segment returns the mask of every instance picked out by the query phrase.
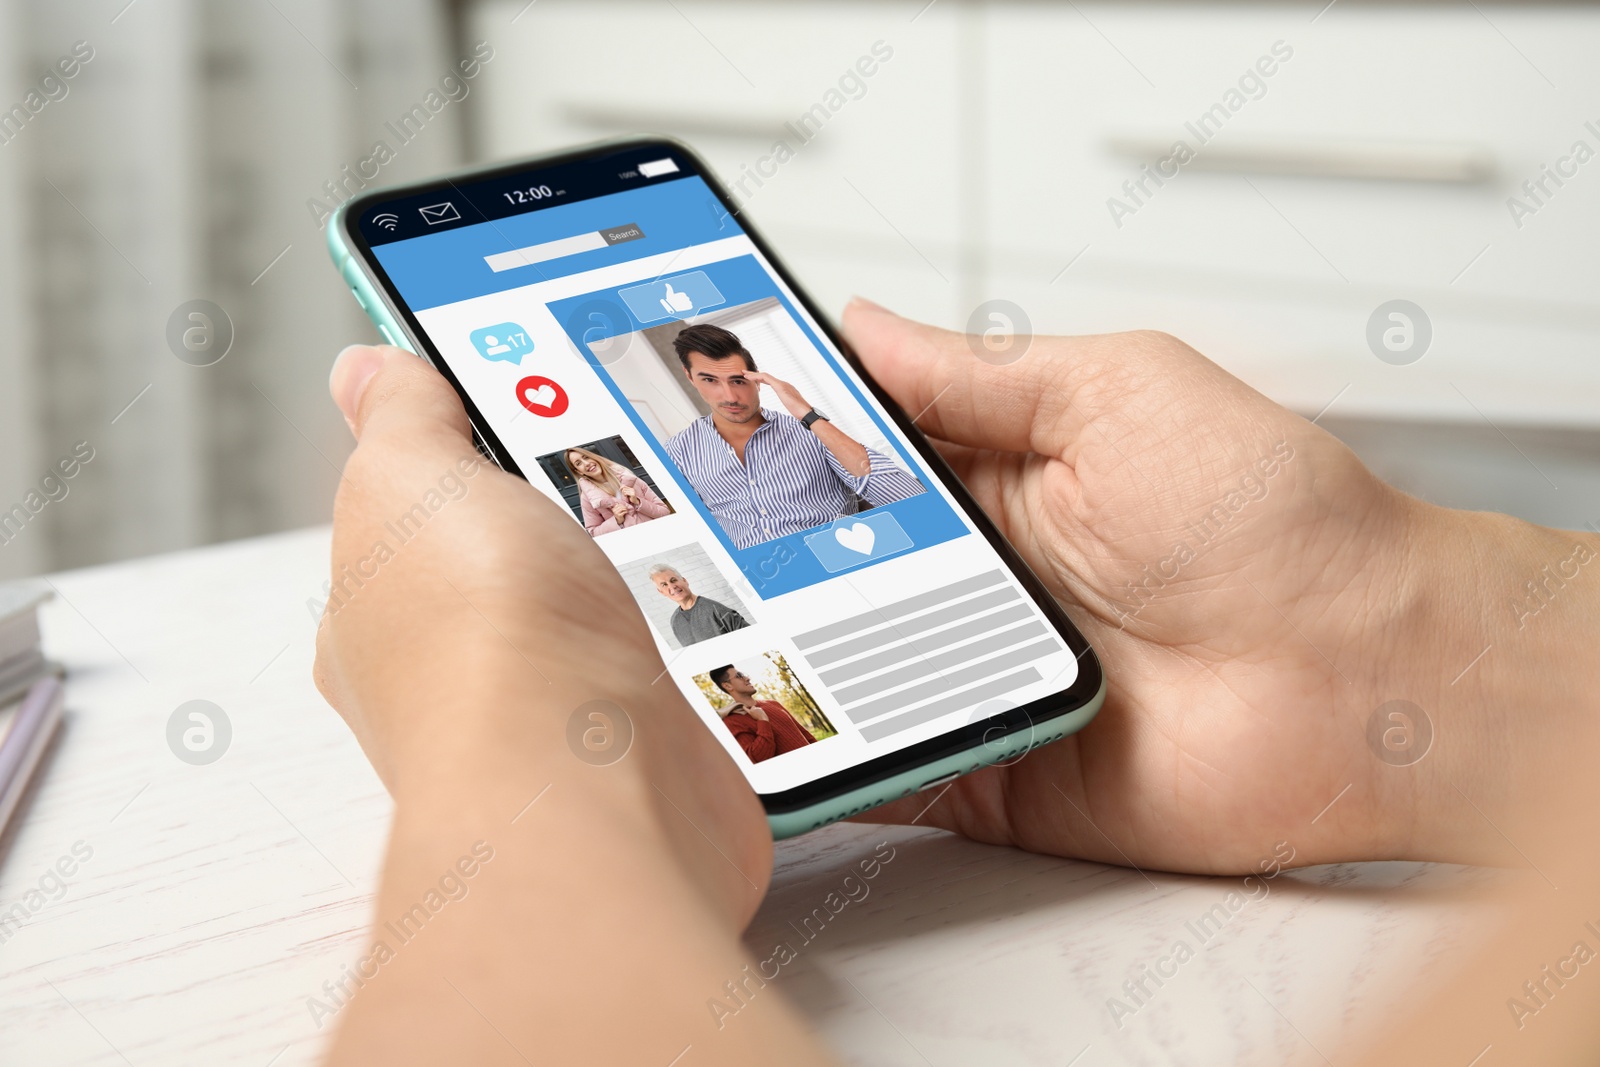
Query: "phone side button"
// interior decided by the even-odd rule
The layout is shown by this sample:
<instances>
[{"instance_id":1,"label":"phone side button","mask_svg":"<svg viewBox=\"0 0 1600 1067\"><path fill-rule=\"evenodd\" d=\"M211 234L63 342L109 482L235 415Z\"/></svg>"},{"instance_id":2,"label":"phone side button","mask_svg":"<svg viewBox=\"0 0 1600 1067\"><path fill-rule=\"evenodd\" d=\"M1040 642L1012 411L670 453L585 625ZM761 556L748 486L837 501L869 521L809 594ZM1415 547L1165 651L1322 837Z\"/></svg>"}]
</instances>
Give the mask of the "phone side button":
<instances>
[{"instance_id":1,"label":"phone side button","mask_svg":"<svg viewBox=\"0 0 1600 1067\"><path fill-rule=\"evenodd\" d=\"M923 792L950 782L961 776L962 771L956 771L933 779L924 783L918 787L917 792Z\"/></svg>"},{"instance_id":2,"label":"phone side button","mask_svg":"<svg viewBox=\"0 0 1600 1067\"><path fill-rule=\"evenodd\" d=\"M394 335L386 324L379 323L377 327L387 343L392 346L406 348Z\"/></svg>"},{"instance_id":3,"label":"phone side button","mask_svg":"<svg viewBox=\"0 0 1600 1067\"><path fill-rule=\"evenodd\" d=\"M351 286L351 291L354 298L360 307L365 311L367 310L367 305L359 290Z\"/></svg>"},{"instance_id":4,"label":"phone side button","mask_svg":"<svg viewBox=\"0 0 1600 1067\"><path fill-rule=\"evenodd\" d=\"M358 288L363 283L364 279L359 268L353 259L347 256L342 259L340 267L340 272L349 285L353 288Z\"/></svg>"}]
</instances>

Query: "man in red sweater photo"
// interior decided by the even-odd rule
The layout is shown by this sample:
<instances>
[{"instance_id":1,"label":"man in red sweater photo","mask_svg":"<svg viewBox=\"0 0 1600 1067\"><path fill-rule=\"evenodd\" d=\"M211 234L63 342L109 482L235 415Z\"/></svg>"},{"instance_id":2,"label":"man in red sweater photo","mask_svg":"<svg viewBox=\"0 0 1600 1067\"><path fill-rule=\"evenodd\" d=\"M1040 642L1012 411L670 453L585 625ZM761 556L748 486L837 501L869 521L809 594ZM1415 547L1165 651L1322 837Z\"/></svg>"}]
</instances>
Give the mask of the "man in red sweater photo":
<instances>
[{"instance_id":1,"label":"man in red sweater photo","mask_svg":"<svg viewBox=\"0 0 1600 1067\"><path fill-rule=\"evenodd\" d=\"M777 701L755 699L756 688L747 674L731 664L709 671L711 682L732 698L734 702L717 710L751 762L759 762L814 743L816 739Z\"/></svg>"}]
</instances>

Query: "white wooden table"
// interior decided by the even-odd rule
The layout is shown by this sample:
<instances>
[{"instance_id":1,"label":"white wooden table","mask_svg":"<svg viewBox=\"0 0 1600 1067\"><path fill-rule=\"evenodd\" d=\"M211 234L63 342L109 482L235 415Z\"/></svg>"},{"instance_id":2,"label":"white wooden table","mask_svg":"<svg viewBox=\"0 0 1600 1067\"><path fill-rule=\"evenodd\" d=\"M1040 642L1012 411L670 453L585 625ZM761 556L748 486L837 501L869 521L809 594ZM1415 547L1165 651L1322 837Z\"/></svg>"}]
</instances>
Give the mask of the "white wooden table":
<instances>
[{"instance_id":1,"label":"white wooden table","mask_svg":"<svg viewBox=\"0 0 1600 1067\"><path fill-rule=\"evenodd\" d=\"M391 805L355 743L310 682L315 624L306 606L326 574L327 530L312 530L53 577L61 595L45 613L46 649L69 666L68 721L0 861L0 911L22 900L29 919L0 946L0 1065L220 1064L281 1067L316 1063L332 1026L318 1030L306 1001L362 950ZM1487 875L1463 869L1403 864L1344 865L1279 877L1202 944L1190 925L1242 887L1240 881L1143 873L977 845L932 830L837 826L781 845L775 886L747 940L759 959L782 939L800 948L777 982L847 1062L886 1065L1320 1063L1340 1034L1375 1017L1411 979L1469 940L1477 915L1461 894ZM205 698L224 708L234 731L226 756L208 767L181 763L166 746L166 720L181 702ZM848 905L804 942L797 927L881 841L896 850L860 902ZM1179 939L1196 952L1180 966L1138 1005L1121 987L1167 957ZM78 843L93 853L59 889L48 871ZM1136 1010L1114 1019L1110 997Z\"/></svg>"}]
</instances>

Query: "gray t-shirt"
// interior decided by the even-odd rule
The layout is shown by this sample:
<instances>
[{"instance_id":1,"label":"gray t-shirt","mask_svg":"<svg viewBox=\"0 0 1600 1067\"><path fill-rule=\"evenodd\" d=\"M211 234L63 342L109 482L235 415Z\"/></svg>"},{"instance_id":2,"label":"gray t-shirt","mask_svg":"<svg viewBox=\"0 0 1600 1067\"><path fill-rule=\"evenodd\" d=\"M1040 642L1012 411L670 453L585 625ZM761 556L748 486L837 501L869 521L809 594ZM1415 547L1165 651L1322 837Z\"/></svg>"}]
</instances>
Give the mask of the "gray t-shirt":
<instances>
[{"instance_id":1,"label":"gray t-shirt","mask_svg":"<svg viewBox=\"0 0 1600 1067\"><path fill-rule=\"evenodd\" d=\"M717 636L747 627L749 623L739 612L705 596L698 596L693 606L686 611L677 607L672 611L671 621L673 634L681 645L686 646Z\"/></svg>"}]
</instances>

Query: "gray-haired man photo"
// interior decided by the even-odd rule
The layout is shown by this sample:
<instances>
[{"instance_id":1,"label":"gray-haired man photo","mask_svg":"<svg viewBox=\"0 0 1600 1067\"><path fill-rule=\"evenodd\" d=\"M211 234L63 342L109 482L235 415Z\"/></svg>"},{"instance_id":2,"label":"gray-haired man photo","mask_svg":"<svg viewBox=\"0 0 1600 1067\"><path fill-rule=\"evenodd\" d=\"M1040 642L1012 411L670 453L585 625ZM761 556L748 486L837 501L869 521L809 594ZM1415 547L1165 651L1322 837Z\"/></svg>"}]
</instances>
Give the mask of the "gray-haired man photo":
<instances>
[{"instance_id":1,"label":"gray-haired man photo","mask_svg":"<svg viewBox=\"0 0 1600 1067\"><path fill-rule=\"evenodd\" d=\"M672 566L662 563L651 568L649 575L658 592L675 602L678 608L671 614L671 626L674 636L681 645L686 646L747 627L751 624L740 612L708 597L695 595L686 579Z\"/></svg>"}]
</instances>

